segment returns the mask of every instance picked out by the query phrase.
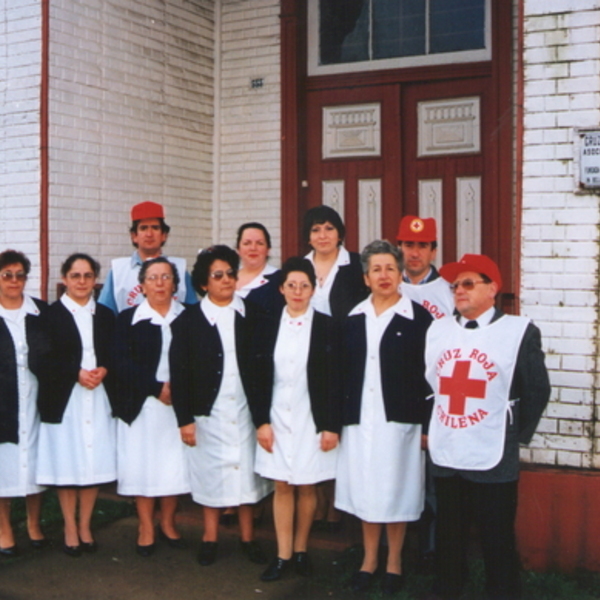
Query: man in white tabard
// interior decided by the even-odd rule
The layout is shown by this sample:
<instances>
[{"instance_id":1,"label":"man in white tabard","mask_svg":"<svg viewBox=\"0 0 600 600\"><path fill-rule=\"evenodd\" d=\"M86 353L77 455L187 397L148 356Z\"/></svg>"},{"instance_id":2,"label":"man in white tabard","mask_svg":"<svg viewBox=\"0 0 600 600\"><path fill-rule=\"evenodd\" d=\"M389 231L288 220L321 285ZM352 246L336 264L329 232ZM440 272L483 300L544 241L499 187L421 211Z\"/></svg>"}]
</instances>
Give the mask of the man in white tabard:
<instances>
[{"instance_id":1,"label":"man in white tabard","mask_svg":"<svg viewBox=\"0 0 600 600\"><path fill-rule=\"evenodd\" d=\"M434 404L429 428L428 441L437 496L436 571L435 598L454 599L459 597L468 577L466 554L471 521L477 522L485 567L487 597L496 600L514 600L520 597L519 566L514 527L517 504L519 469L519 444L530 442L550 395L550 386L541 345L540 330L526 317L505 315L495 308L495 298L502 286L501 274L495 262L485 255L465 254L459 261L442 266L439 273L452 286L457 314L434 321L428 330L426 346L426 376L434 392Z\"/></svg>"},{"instance_id":2,"label":"man in white tabard","mask_svg":"<svg viewBox=\"0 0 600 600\"><path fill-rule=\"evenodd\" d=\"M420 304L430 312L435 320L452 314L454 310L454 301L448 283L441 277L433 264L437 253L437 229L435 219L431 218L422 219L416 216L408 215L401 220L397 236L398 246L403 255L404 263L404 270L402 275L401 294L405 295L411 300Z\"/></svg>"},{"instance_id":3,"label":"man in white tabard","mask_svg":"<svg viewBox=\"0 0 600 600\"><path fill-rule=\"evenodd\" d=\"M117 258L112 261L110 270L99 297L98 301L118 313L127 308L140 304L144 299L138 277L141 266L144 261L162 255L162 247L166 243L170 229L165 220L163 205L151 201L147 201L134 205L131 210L131 216L132 224L130 230L131 240L136 250L132 256ZM187 272L185 259L176 257L167 257L177 268L180 278L179 288L174 296L179 301L192 304L198 302L190 277Z\"/></svg>"}]
</instances>

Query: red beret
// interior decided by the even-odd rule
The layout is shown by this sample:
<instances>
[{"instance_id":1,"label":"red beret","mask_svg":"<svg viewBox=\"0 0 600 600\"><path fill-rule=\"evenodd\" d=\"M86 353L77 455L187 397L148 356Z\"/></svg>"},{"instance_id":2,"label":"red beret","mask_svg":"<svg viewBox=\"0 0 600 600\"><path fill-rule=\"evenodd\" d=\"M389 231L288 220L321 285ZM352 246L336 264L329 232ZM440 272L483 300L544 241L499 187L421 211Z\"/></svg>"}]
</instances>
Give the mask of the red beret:
<instances>
[{"instance_id":1,"label":"red beret","mask_svg":"<svg viewBox=\"0 0 600 600\"><path fill-rule=\"evenodd\" d=\"M397 241L416 242L432 242L437 240L436 220L432 218L428 218L422 219L416 216L407 215L401 220L397 236Z\"/></svg>"},{"instance_id":2,"label":"red beret","mask_svg":"<svg viewBox=\"0 0 600 600\"><path fill-rule=\"evenodd\" d=\"M162 205L150 201L146 201L132 206L131 213L131 220L136 221L154 218L164 219L164 211Z\"/></svg>"},{"instance_id":3,"label":"red beret","mask_svg":"<svg viewBox=\"0 0 600 600\"><path fill-rule=\"evenodd\" d=\"M451 283L455 281L459 274L468 271L486 275L489 279L497 284L499 290L502 286L502 278L497 264L490 258L484 255L472 254L465 254L458 262L450 263L443 265L439 270L440 275L446 280Z\"/></svg>"}]
</instances>

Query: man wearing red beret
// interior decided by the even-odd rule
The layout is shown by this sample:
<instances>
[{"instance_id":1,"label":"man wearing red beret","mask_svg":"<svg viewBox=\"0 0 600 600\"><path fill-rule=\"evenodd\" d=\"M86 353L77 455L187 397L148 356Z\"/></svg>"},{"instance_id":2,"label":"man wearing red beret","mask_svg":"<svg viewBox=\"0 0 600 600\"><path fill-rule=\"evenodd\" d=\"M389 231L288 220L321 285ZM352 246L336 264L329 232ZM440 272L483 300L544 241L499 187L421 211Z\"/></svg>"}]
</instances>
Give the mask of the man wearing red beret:
<instances>
[{"instance_id":1,"label":"man wearing red beret","mask_svg":"<svg viewBox=\"0 0 600 600\"><path fill-rule=\"evenodd\" d=\"M494 261L485 255L465 254L460 261L444 265L439 273L452 287L457 315L434 321L428 330L426 346L426 376L434 392L434 405L429 427L428 442L437 495L436 570L437 579L434 598L458 599L466 582L467 572L466 552L471 521L477 521L485 566L487 597L496 600L514 600L520 598L519 565L514 529L519 471L519 444L530 442L549 397L550 387L541 346L540 330L525 317L505 315L495 308L495 298L502 285L501 273Z\"/></svg>"},{"instance_id":2,"label":"man wearing red beret","mask_svg":"<svg viewBox=\"0 0 600 600\"><path fill-rule=\"evenodd\" d=\"M454 307L452 294L446 281L440 277L438 272L433 264L437 253L437 231L435 219L431 218L422 219L416 216L408 215L401 220L397 237L399 247L403 255L404 263L403 279L400 292L410 299L420 304L430 312L434 318L438 319L453 313Z\"/></svg>"},{"instance_id":3,"label":"man wearing red beret","mask_svg":"<svg viewBox=\"0 0 600 600\"><path fill-rule=\"evenodd\" d=\"M118 313L127 308L140 304L143 299L138 276L142 263L146 260L160 256L162 252L162 247L166 242L170 228L165 222L163 206L158 203L147 201L134 205L131 210L131 216L132 224L130 230L131 240L136 250L131 257L125 257L114 259L111 264L111 269L105 282L98 301ZM181 280L174 298L187 303L194 303L198 301L186 269L186 262L184 258L168 257L178 270Z\"/></svg>"}]
</instances>

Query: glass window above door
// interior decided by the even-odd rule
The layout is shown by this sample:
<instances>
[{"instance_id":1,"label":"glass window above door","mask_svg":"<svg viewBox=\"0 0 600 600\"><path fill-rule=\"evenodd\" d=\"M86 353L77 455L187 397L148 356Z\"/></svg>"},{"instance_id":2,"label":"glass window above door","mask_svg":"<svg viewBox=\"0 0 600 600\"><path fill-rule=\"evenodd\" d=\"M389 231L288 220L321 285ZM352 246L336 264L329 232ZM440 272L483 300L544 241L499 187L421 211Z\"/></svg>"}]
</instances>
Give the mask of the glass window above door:
<instances>
[{"instance_id":1,"label":"glass window above door","mask_svg":"<svg viewBox=\"0 0 600 600\"><path fill-rule=\"evenodd\" d=\"M310 75L384 69L458 62L472 62L490 59L490 0L309 0L309 71Z\"/></svg>"}]
</instances>

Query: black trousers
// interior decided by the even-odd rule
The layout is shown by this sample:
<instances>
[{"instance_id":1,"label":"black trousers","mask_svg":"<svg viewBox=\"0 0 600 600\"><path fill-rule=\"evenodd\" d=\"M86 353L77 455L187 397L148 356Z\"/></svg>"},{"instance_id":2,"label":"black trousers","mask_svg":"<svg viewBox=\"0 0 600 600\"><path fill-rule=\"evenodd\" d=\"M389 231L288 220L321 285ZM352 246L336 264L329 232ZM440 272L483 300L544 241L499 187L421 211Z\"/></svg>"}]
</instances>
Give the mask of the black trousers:
<instances>
[{"instance_id":1,"label":"black trousers","mask_svg":"<svg viewBox=\"0 0 600 600\"><path fill-rule=\"evenodd\" d=\"M454 599L459 597L468 577L467 550L472 525L475 521L478 527L486 575L486 594L492 600L515 600L520 598L520 565L517 552L514 527L517 504L518 481L502 483L476 483L455 475L451 477L435 477L437 500L436 551L436 593L444 598Z\"/></svg>"}]
</instances>

